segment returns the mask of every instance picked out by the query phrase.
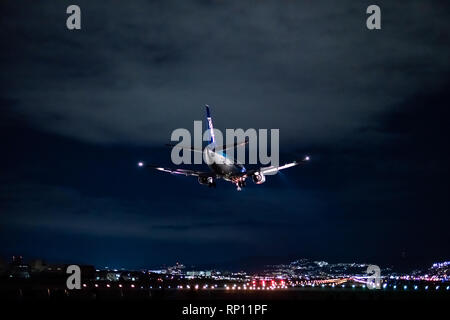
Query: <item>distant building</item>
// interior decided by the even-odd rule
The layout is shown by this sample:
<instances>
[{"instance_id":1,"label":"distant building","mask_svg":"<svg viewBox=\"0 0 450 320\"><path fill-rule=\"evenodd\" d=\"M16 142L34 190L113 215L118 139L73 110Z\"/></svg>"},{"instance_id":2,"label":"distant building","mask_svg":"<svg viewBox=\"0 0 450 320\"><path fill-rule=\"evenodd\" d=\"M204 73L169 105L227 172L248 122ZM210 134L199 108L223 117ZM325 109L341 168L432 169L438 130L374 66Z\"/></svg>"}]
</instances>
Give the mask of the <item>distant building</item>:
<instances>
[{"instance_id":1,"label":"distant building","mask_svg":"<svg viewBox=\"0 0 450 320\"><path fill-rule=\"evenodd\" d=\"M39 273L45 271L47 268L47 266L45 262L41 259L36 259L32 261L31 261L29 265L32 273Z\"/></svg>"},{"instance_id":2,"label":"distant building","mask_svg":"<svg viewBox=\"0 0 450 320\"><path fill-rule=\"evenodd\" d=\"M186 274L189 277L211 277L212 273L212 271L187 271Z\"/></svg>"},{"instance_id":3,"label":"distant building","mask_svg":"<svg viewBox=\"0 0 450 320\"><path fill-rule=\"evenodd\" d=\"M167 268L167 273L170 274L175 275L179 275L183 274L183 269L184 271L185 267L184 265L179 263L180 262L175 262L177 263L173 266Z\"/></svg>"},{"instance_id":4,"label":"distant building","mask_svg":"<svg viewBox=\"0 0 450 320\"><path fill-rule=\"evenodd\" d=\"M12 261L11 264L14 265L23 265L23 256L19 255L16 255L12 257Z\"/></svg>"},{"instance_id":5,"label":"distant building","mask_svg":"<svg viewBox=\"0 0 450 320\"><path fill-rule=\"evenodd\" d=\"M21 256L13 256L12 259L8 272L8 277L10 278L14 278L25 279L30 278L30 270L29 266L24 264L23 261L23 257Z\"/></svg>"}]
</instances>

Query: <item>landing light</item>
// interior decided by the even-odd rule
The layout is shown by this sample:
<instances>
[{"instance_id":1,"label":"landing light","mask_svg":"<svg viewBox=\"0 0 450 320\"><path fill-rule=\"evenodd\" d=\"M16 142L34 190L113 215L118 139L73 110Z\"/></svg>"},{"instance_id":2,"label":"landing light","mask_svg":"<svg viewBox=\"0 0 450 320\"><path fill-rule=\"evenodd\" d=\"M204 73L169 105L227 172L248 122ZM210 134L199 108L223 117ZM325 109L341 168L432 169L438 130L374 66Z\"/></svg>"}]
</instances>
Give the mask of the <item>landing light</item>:
<instances>
[{"instance_id":1,"label":"landing light","mask_svg":"<svg viewBox=\"0 0 450 320\"><path fill-rule=\"evenodd\" d=\"M305 158L305 161L309 161L310 159L309 155L308 157L307 155Z\"/></svg>"},{"instance_id":2,"label":"landing light","mask_svg":"<svg viewBox=\"0 0 450 320\"><path fill-rule=\"evenodd\" d=\"M138 162L138 165L139 167L143 167L144 163L142 162Z\"/></svg>"}]
</instances>

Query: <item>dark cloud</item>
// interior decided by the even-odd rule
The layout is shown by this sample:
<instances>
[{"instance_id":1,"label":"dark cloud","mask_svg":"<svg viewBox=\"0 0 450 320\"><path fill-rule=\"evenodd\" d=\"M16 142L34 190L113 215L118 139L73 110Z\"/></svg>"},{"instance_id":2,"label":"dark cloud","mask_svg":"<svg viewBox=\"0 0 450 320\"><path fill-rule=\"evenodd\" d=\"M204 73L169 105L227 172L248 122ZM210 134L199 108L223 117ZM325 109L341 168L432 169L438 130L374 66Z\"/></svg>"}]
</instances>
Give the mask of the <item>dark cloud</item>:
<instances>
[{"instance_id":1,"label":"dark cloud","mask_svg":"<svg viewBox=\"0 0 450 320\"><path fill-rule=\"evenodd\" d=\"M259 1L255 3L236 1L185 2L181 1L157 2L139 1L132 4L112 3L106 6L91 1L79 3L83 14L83 29L79 32L65 31L65 1L56 4L49 1L34 5L7 4L2 38L10 44L1 54L4 70L15 77L4 84L6 98L17 100L19 105L14 108L38 128L93 143L130 143L144 145L159 144L168 140L173 129L192 126L192 120L203 118L202 103L213 104L219 128L232 127L281 128L281 138L286 141L326 143L348 137L375 116L388 110L416 90L424 90L442 84L448 71L448 43L445 39L447 17L440 2L413 2L406 6L383 2L383 30L370 33L365 27L365 3L350 1L338 4L322 1L313 4L290 1Z\"/></svg>"}]
</instances>

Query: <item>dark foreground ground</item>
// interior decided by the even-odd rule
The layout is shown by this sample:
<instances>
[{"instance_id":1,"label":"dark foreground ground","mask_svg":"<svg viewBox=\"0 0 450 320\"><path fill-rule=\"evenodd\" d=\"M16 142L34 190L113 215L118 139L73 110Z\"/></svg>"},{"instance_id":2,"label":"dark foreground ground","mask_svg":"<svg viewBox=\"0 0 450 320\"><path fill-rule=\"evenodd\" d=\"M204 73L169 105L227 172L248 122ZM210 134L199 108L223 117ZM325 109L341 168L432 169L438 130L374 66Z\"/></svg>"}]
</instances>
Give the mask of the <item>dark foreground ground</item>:
<instances>
[{"instance_id":1,"label":"dark foreground ground","mask_svg":"<svg viewBox=\"0 0 450 320\"><path fill-rule=\"evenodd\" d=\"M349 318L372 315L383 317L395 315L403 316L425 311L427 317L440 313L445 319L449 314L450 291L444 290L419 291L393 290L376 290L344 288L301 288L267 291L247 291L216 289L205 290L201 289L159 289L155 290L136 288L86 288L79 290L69 290L59 287L52 287L23 286L19 288L14 286L1 286L0 291L0 301L11 307L17 312L28 312L56 316L60 318L70 314L80 318L98 316L105 318L114 317L127 318L136 317L150 319L157 315L169 319L238 319L242 318L259 319L300 319L310 314L323 317L342 316ZM204 312L208 308L215 308L214 315Z\"/></svg>"},{"instance_id":2,"label":"dark foreground ground","mask_svg":"<svg viewBox=\"0 0 450 320\"><path fill-rule=\"evenodd\" d=\"M383 290L328 288L295 288L281 290L253 291L214 289L207 290L201 289L158 289L154 290L150 289L97 288L76 290L70 290L62 288L16 287L1 287L0 296L2 300L31 302L36 301L42 302L77 301L99 301L103 302L132 301L221 301L225 300L248 301L363 301L440 301L450 302L450 292L442 290L419 291L391 290L387 291Z\"/></svg>"}]
</instances>

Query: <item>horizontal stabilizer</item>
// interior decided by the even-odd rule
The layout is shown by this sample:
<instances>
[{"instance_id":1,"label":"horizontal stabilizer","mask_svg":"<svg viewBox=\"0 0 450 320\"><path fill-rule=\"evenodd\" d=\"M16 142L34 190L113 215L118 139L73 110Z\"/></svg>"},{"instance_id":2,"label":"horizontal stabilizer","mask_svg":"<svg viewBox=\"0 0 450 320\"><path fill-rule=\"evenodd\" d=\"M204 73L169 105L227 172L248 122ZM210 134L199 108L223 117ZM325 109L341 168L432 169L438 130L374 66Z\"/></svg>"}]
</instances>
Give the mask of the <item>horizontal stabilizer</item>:
<instances>
[{"instance_id":1,"label":"horizontal stabilizer","mask_svg":"<svg viewBox=\"0 0 450 320\"><path fill-rule=\"evenodd\" d=\"M185 146L181 146L173 144L166 144L166 146L170 147L177 148L185 150L189 150L189 151L202 153L204 151L201 149L199 149L191 147Z\"/></svg>"}]
</instances>

